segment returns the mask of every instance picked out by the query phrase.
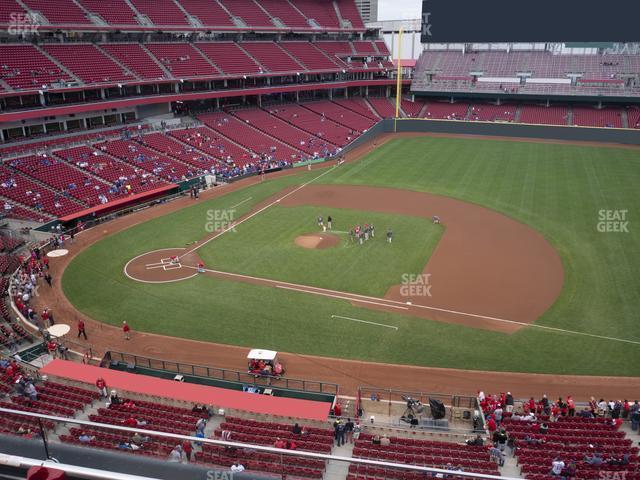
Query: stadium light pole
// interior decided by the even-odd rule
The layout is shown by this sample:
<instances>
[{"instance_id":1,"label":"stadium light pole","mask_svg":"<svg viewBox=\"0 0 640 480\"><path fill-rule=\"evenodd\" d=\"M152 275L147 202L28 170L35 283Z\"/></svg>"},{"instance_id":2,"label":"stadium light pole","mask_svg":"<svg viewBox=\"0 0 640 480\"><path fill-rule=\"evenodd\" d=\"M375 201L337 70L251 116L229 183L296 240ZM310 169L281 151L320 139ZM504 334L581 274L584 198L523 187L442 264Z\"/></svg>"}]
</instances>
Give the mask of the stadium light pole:
<instances>
[{"instance_id":1,"label":"stadium light pole","mask_svg":"<svg viewBox=\"0 0 640 480\"><path fill-rule=\"evenodd\" d=\"M399 116L400 108L401 88L402 66L401 61L402 41L402 37L404 28L402 25L399 30L398 38L397 59L397 73L396 96L396 107L394 121L394 133L398 132L397 131L397 120Z\"/></svg>"}]
</instances>

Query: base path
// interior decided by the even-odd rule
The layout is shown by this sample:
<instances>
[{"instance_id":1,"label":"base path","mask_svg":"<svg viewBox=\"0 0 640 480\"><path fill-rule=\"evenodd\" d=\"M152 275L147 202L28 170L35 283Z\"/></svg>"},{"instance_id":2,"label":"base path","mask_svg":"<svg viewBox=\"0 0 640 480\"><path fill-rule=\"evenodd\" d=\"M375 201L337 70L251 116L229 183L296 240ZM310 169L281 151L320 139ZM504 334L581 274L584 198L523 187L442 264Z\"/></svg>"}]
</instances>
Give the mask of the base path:
<instances>
[{"instance_id":1,"label":"base path","mask_svg":"<svg viewBox=\"0 0 640 480\"><path fill-rule=\"evenodd\" d=\"M290 377L316 379L340 384L342 393L354 395L359 385L377 388L393 388L427 392L439 392L474 395L480 388L489 393L510 390L519 397L540 396L543 392L551 397L572 394L578 400L588 399L591 395L613 398L634 398L640 389L640 377L604 377L503 373L383 364L286 353L281 353ZM51 259L51 271L53 278L53 288L40 288L36 311L49 305L57 316L72 325L81 319L85 321L89 341L76 340L92 347L95 356L100 356L108 349L182 362L243 370L246 366L247 348L203 342L134 331L132 341L125 341L120 328L95 321L76 309L62 293L61 280L67 265L84 249L108 236L127 229L133 226L190 206L195 201L185 197L169 203L163 204L122 217L77 235L68 256ZM358 159L391 139L418 136L414 134L389 134L377 138L373 141L347 154L347 162ZM260 182L259 178L254 177L202 193L200 202ZM312 168L320 169L326 165L319 164ZM280 174L284 175L294 173L288 171Z\"/></svg>"}]
</instances>

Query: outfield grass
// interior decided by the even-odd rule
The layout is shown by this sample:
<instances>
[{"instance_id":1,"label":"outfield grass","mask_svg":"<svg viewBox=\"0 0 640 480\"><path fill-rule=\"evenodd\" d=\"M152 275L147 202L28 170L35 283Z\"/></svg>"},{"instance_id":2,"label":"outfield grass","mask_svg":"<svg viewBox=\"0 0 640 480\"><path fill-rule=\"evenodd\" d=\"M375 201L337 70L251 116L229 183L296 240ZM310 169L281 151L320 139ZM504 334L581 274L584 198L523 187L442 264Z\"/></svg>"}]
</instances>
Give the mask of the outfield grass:
<instances>
[{"instance_id":1,"label":"outfield grass","mask_svg":"<svg viewBox=\"0 0 640 480\"><path fill-rule=\"evenodd\" d=\"M490 370L611 375L637 375L638 345L528 328L512 336L353 307L348 302L261 286L243 284L202 276L186 282L161 285L142 284L125 278L121 270L131 257L156 248L183 246L204 236L208 209L225 209L252 197L236 209L241 216L260 201L290 185L301 184L319 174L305 171L293 176L272 180L143 224L103 240L79 255L68 267L62 283L66 295L82 311L95 318L115 325L128 318L135 329L244 346L395 363ZM319 182L393 187L442 194L487 206L530 225L544 234L560 252L565 270L565 284L561 297L537 324L639 341L640 282L636 279L640 266L640 235L636 232L639 201L640 158L634 150L534 143L422 137L389 142L359 162L339 168L321 178ZM228 262L229 269L260 269L270 277L285 275L326 282L334 272L311 252L300 253L312 264L326 266L327 278L315 278L303 260L289 258L296 249L292 246L282 258L262 244L255 252L255 237L240 233L221 237L203 249L207 262ZM599 233L596 228L599 209L629 210L629 233ZM306 229L297 221L311 222L315 213L308 218L302 213L276 240L284 246L296 232ZM331 314L349 316L400 327L398 331L331 318ZM259 230L279 206L240 226ZM425 244L420 261L427 257L431 247ZM251 265L241 263L244 255L251 257ZM402 259L415 266L416 259Z\"/></svg>"},{"instance_id":2,"label":"outfield grass","mask_svg":"<svg viewBox=\"0 0 640 480\"><path fill-rule=\"evenodd\" d=\"M333 226L342 240L337 246L325 249L306 249L295 244L295 238L301 234L319 232L317 224L318 208L313 206L295 207L275 206L237 226L235 230L204 246L198 253L205 263L214 269L330 289L382 297L392 285L400 284L402 274L421 274L444 229L441 225L435 225L423 218L339 209L332 209ZM367 223L378 226L377 235L362 245L352 242L346 232L355 225ZM386 243L385 233L387 226L393 226L394 244ZM250 245L250 248L237 248L238 245Z\"/></svg>"}]
</instances>

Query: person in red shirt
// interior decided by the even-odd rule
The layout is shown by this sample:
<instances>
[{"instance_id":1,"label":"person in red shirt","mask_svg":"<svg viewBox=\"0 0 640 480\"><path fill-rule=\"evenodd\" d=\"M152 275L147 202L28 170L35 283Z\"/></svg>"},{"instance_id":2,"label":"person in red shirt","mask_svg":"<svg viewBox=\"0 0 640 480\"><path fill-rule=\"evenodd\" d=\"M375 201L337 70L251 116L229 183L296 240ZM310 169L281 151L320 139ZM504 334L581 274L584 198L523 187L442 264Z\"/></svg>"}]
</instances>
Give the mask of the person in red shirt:
<instances>
[{"instance_id":1,"label":"person in red shirt","mask_svg":"<svg viewBox=\"0 0 640 480\"><path fill-rule=\"evenodd\" d=\"M77 339L78 338L82 335L83 337L84 335L84 339L87 340L87 336L85 328L85 324L83 320L79 320L77 325L78 331Z\"/></svg>"},{"instance_id":2,"label":"person in red shirt","mask_svg":"<svg viewBox=\"0 0 640 480\"><path fill-rule=\"evenodd\" d=\"M124 424L128 427L135 428L139 425L138 424L137 420L132 417L128 417L124 422Z\"/></svg>"},{"instance_id":3,"label":"person in red shirt","mask_svg":"<svg viewBox=\"0 0 640 480\"><path fill-rule=\"evenodd\" d=\"M339 402L335 404L334 409L334 416L336 417L340 417L342 414L342 407L340 403Z\"/></svg>"},{"instance_id":4,"label":"person in red shirt","mask_svg":"<svg viewBox=\"0 0 640 480\"><path fill-rule=\"evenodd\" d=\"M487 422L487 427L491 436L497 429L497 425L493 417L489 417L488 421Z\"/></svg>"},{"instance_id":5,"label":"person in red shirt","mask_svg":"<svg viewBox=\"0 0 640 480\"><path fill-rule=\"evenodd\" d=\"M275 443L274 442L274 447L277 448L283 449L286 448L286 442L283 440L279 438L278 437Z\"/></svg>"},{"instance_id":6,"label":"person in red shirt","mask_svg":"<svg viewBox=\"0 0 640 480\"><path fill-rule=\"evenodd\" d=\"M193 448L190 441L185 440L182 444L182 448L185 454L187 461L191 461L191 456L193 449Z\"/></svg>"},{"instance_id":7,"label":"person in red shirt","mask_svg":"<svg viewBox=\"0 0 640 480\"><path fill-rule=\"evenodd\" d=\"M127 322L125 321L123 321L123 326L122 328L125 340L130 340L131 338L131 330Z\"/></svg>"},{"instance_id":8,"label":"person in red shirt","mask_svg":"<svg viewBox=\"0 0 640 480\"><path fill-rule=\"evenodd\" d=\"M96 383L95 384L100 394L101 398L107 398L108 396L108 391L107 387L106 382L103 377L99 377L96 381Z\"/></svg>"}]
</instances>

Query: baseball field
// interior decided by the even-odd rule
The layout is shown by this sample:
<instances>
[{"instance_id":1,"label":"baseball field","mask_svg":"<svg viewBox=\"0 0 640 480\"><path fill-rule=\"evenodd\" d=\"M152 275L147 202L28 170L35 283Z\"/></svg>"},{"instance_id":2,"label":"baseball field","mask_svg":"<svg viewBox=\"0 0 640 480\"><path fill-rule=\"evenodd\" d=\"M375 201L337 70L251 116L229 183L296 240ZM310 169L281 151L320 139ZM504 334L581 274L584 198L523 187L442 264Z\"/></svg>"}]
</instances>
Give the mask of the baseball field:
<instances>
[{"instance_id":1,"label":"baseball field","mask_svg":"<svg viewBox=\"0 0 640 480\"><path fill-rule=\"evenodd\" d=\"M226 344L324 356L401 364L480 370L592 375L636 376L640 344L640 290L636 275L640 268L640 236L636 232L640 159L637 149L502 140L418 136L391 140L355 162L308 171L304 169L240 188L109 235L107 223L104 238L80 252L66 268L62 283L64 294L82 314L114 326L127 319L134 330ZM363 224L375 224L375 236L361 243L348 232ZM316 218L332 216L332 229L323 233ZM199 262L205 265L205 274L196 271ZM392 243L387 242L387 230L393 233Z\"/></svg>"}]
</instances>

